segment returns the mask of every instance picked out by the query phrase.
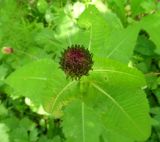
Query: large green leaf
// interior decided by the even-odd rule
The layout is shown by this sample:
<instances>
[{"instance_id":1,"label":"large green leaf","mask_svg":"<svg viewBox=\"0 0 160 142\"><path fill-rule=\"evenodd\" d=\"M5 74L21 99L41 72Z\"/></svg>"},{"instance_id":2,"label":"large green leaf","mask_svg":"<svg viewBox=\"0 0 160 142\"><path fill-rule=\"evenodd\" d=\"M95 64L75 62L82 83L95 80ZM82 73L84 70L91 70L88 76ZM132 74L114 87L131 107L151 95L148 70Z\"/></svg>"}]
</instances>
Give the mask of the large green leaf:
<instances>
[{"instance_id":1,"label":"large green leaf","mask_svg":"<svg viewBox=\"0 0 160 142\"><path fill-rule=\"evenodd\" d=\"M137 26L130 26L125 29L124 29L117 31L118 30L112 31L112 32L109 38L105 43L105 49L103 49L103 53L101 50L101 56L107 57L113 59L115 59L124 63L128 63L133 53L134 48L136 44L137 37L139 29Z\"/></svg>"},{"instance_id":2,"label":"large green leaf","mask_svg":"<svg viewBox=\"0 0 160 142\"><path fill-rule=\"evenodd\" d=\"M94 66L92 71L90 71L90 77L83 77L80 82L67 80L63 72L58 68L58 64L49 59L43 59L29 64L19 69L13 73L6 79L6 83L8 83L20 95L28 97L36 104L43 104L47 112L54 113L56 117L60 116L60 110L64 108L68 103L76 98L81 98L87 106L84 105L83 102L72 105L66 108L64 119L64 129L69 141L73 139L77 141L80 139L84 139L83 133L85 132L85 141L88 142L91 140L89 131L94 131L88 126L88 122L95 123L94 128L98 130L97 136L96 134L94 138L98 142L100 131L99 126L101 122L107 131L108 130L112 131L112 135L108 133L108 137L114 137L115 132L117 136L121 135L130 139L143 141L149 136L150 132L150 118L148 114L149 110L148 105L145 94L141 88L144 87L145 83L143 75L135 69L131 69L124 65L111 60L94 58ZM67 130L68 122L69 118L71 114L75 114L76 118L69 122L73 126L77 123L77 127L73 127L76 130L83 127L78 124L84 124L85 131L77 131L73 137L72 130L69 132L70 126ZM114 138L110 138L109 141L114 142ZM83 122L81 118L82 116L85 118ZM94 117L95 113L99 118ZM96 125L95 120L98 123ZM82 112L82 108L84 109Z\"/></svg>"},{"instance_id":3,"label":"large green leaf","mask_svg":"<svg viewBox=\"0 0 160 142\"><path fill-rule=\"evenodd\" d=\"M89 142L93 141L95 142L99 142L99 137L102 132L102 128L99 122L100 122L94 111L87 106L82 102L78 100L76 101L75 101L65 109L65 112L63 118L63 130L67 138L67 142L74 142L72 141L81 142Z\"/></svg>"},{"instance_id":4,"label":"large green leaf","mask_svg":"<svg viewBox=\"0 0 160 142\"><path fill-rule=\"evenodd\" d=\"M146 0L134 0L130 1L130 2L132 13L132 15L135 16L144 12L143 7L142 9L141 3L145 1Z\"/></svg>"},{"instance_id":5,"label":"large green leaf","mask_svg":"<svg viewBox=\"0 0 160 142\"><path fill-rule=\"evenodd\" d=\"M89 79L84 77L81 81L81 94L85 104L78 102L76 102L65 109L65 113L63 119L63 127L68 141L84 141L88 142L93 140L90 137L90 133L94 133L88 128L88 122L93 123L98 131L97 135L91 136L94 138L94 141L99 141L95 137L99 138L104 133L104 140L111 142L118 142L119 138L120 139L127 142L138 140L136 141L143 141L149 137L151 128L150 122L149 111L148 103L145 95L142 89L145 85L144 77L138 70L130 68L124 65L114 61L110 60L99 59L95 59L95 64L93 69L90 73ZM106 132L100 133L104 130ZM99 116L99 119L96 117Z\"/></svg>"},{"instance_id":6,"label":"large green leaf","mask_svg":"<svg viewBox=\"0 0 160 142\"><path fill-rule=\"evenodd\" d=\"M141 16L145 13L146 14L147 12L147 14L151 13L155 10L157 5L157 1L151 0L131 0L130 2L132 14L133 17L136 18L135 16L139 16L140 19L140 15Z\"/></svg>"},{"instance_id":7,"label":"large green leaf","mask_svg":"<svg viewBox=\"0 0 160 142\"><path fill-rule=\"evenodd\" d=\"M78 100L76 100L68 106L64 111L63 122L62 124L63 128L63 132L64 132L67 139L67 142L74 142L72 141L81 142L92 142L90 141L99 142L119 142L120 138L123 142L133 142L133 140L127 138L120 135L109 129L104 127L100 120L99 116L97 116L96 112L92 109L82 102Z\"/></svg>"},{"instance_id":8,"label":"large green leaf","mask_svg":"<svg viewBox=\"0 0 160 142\"><path fill-rule=\"evenodd\" d=\"M99 142L119 142L121 140L123 142L136 142L132 139L127 137L124 137L123 135L115 133L115 132L108 129L104 129L102 135L101 139L102 137L102 141Z\"/></svg>"},{"instance_id":9,"label":"large green leaf","mask_svg":"<svg viewBox=\"0 0 160 142\"><path fill-rule=\"evenodd\" d=\"M111 9L115 12L124 24L128 23L127 22L127 19L125 11L125 8L124 8L126 4L126 1L124 0L108 0L108 4Z\"/></svg>"},{"instance_id":10,"label":"large green leaf","mask_svg":"<svg viewBox=\"0 0 160 142\"><path fill-rule=\"evenodd\" d=\"M136 42L139 29L139 27L135 25L134 26L130 26L126 28L122 28L121 26L115 27L111 26L110 23L117 23L118 26L119 24L113 14L112 16L109 12L106 16L102 15L94 6L89 6L80 17L78 22L81 27L88 27L90 32L88 40L89 46L88 44L88 49L96 56L103 58L109 57L107 58L115 59L122 62L127 63L129 62L130 58L132 55Z\"/></svg>"},{"instance_id":11,"label":"large green leaf","mask_svg":"<svg viewBox=\"0 0 160 142\"><path fill-rule=\"evenodd\" d=\"M0 141L3 142L9 142L9 137L8 132L7 134L8 129L6 125L2 123L0 123L0 135L1 133L0 137Z\"/></svg>"},{"instance_id":12,"label":"large green leaf","mask_svg":"<svg viewBox=\"0 0 160 142\"><path fill-rule=\"evenodd\" d=\"M135 69L132 69L114 61L107 60L101 59L95 61L95 66L93 70L90 74L90 80L87 79L86 84L81 88L85 89L82 91L85 103L92 107L97 114L102 117L102 120L107 129L113 133L107 132L107 137L110 142L114 142L119 139L114 139L115 136L120 137L119 135L125 136L123 141L146 140L150 134L150 121L148 104L146 98L145 94L141 88L145 86L144 76L140 72ZM129 138L128 140L125 137ZM83 79L81 82L83 83ZM78 109L77 112L78 114Z\"/></svg>"},{"instance_id":13,"label":"large green leaf","mask_svg":"<svg viewBox=\"0 0 160 142\"><path fill-rule=\"evenodd\" d=\"M132 69L127 67L122 64L113 61L101 59L95 59L95 65L93 70L90 74L90 80L88 83L85 94L83 96L86 103L93 108L98 115L101 115L101 118L107 128L132 139L142 141L148 138L150 134L150 124L149 109L147 100L145 94L141 88L145 86L144 76L138 71L136 69Z\"/></svg>"},{"instance_id":14,"label":"large green leaf","mask_svg":"<svg viewBox=\"0 0 160 142\"><path fill-rule=\"evenodd\" d=\"M88 47L89 49L94 47L99 48L103 48L103 45L105 41L109 36L110 31L109 26L105 19L99 11L93 6L89 6L80 16L78 22L78 23L80 26L80 27L89 29L90 32L89 37L88 44L89 42L89 47ZM98 45L102 45L101 47Z\"/></svg>"},{"instance_id":15,"label":"large green leaf","mask_svg":"<svg viewBox=\"0 0 160 142\"><path fill-rule=\"evenodd\" d=\"M159 34L157 33L160 33L160 19L159 21L160 16L160 12L157 13L152 15L150 15L148 16L143 18L141 22L140 23L140 27L144 30L145 30L149 33L150 37L150 38L156 45L158 49L157 50L159 54L160 52L160 45Z\"/></svg>"},{"instance_id":16,"label":"large green leaf","mask_svg":"<svg viewBox=\"0 0 160 142\"><path fill-rule=\"evenodd\" d=\"M70 89L72 88L72 92L74 89L75 83L76 82L67 80L65 75L59 68L58 64L54 63L52 60L48 59L43 59L31 63L17 70L13 73L6 79L6 83L10 85L15 91L15 94L18 95L24 96L30 98L33 102L34 103L39 105L43 104L47 112L55 112L64 105L68 102L67 98L71 99L73 94L74 93L70 93Z\"/></svg>"}]
</instances>

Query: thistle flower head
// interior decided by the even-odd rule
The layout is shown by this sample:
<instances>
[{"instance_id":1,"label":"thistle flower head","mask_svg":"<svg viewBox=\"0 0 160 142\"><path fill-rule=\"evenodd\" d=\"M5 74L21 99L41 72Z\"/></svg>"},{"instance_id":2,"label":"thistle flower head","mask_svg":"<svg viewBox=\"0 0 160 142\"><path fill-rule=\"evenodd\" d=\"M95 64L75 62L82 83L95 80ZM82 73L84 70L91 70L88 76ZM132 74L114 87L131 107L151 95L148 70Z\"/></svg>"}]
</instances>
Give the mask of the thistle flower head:
<instances>
[{"instance_id":1,"label":"thistle flower head","mask_svg":"<svg viewBox=\"0 0 160 142\"><path fill-rule=\"evenodd\" d=\"M77 45L72 45L72 46L67 48L62 54L60 58L60 63L59 61L60 67L63 71L64 71L67 76L67 77L71 77L73 79L79 79L84 75L88 75L89 72L92 68L93 62L92 58L92 54L87 50L89 49L85 49L83 46Z\"/></svg>"}]
</instances>

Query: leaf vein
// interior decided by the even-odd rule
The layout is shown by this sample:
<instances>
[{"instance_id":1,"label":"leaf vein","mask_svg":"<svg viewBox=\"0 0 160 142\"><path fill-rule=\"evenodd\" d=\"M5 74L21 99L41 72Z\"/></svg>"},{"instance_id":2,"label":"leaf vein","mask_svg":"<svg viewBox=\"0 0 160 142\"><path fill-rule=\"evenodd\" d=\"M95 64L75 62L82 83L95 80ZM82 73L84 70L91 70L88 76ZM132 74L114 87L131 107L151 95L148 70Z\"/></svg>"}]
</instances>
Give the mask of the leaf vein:
<instances>
[{"instance_id":1,"label":"leaf vein","mask_svg":"<svg viewBox=\"0 0 160 142\"><path fill-rule=\"evenodd\" d=\"M100 87L94 83L92 83L93 87L95 88L102 93L107 97L121 110L126 116L130 121L137 129L141 134L142 135L144 135L142 130L141 130L130 116L118 102L112 97L111 96L110 94L109 94L104 90Z\"/></svg>"},{"instance_id":2,"label":"leaf vein","mask_svg":"<svg viewBox=\"0 0 160 142\"><path fill-rule=\"evenodd\" d=\"M55 106L57 101L59 98L64 92L66 90L76 81L73 81L69 83L59 92L54 100L53 104L51 108L51 112L53 112Z\"/></svg>"}]
</instances>

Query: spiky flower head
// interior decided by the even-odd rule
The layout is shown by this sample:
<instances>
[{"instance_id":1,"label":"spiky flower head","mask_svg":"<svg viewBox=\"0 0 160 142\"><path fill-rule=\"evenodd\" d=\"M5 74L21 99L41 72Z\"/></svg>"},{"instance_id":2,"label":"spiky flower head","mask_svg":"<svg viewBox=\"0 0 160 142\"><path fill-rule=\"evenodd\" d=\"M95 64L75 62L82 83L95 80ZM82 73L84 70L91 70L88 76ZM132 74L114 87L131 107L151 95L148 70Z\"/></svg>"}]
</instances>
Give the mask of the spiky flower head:
<instances>
[{"instance_id":1,"label":"spiky flower head","mask_svg":"<svg viewBox=\"0 0 160 142\"><path fill-rule=\"evenodd\" d=\"M76 80L80 79L83 75L88 75L89 72L92 68L93 62L92 58L92 54L87 50L89 49L85 49L83 46L77 45L71 45L73 46L69 47L62 52L62 56L61 54L59 65L60 63L60 68L64 71L67 76L67 77L71 77L72 79L76 79Z\"/></svg>"}]
</instances>

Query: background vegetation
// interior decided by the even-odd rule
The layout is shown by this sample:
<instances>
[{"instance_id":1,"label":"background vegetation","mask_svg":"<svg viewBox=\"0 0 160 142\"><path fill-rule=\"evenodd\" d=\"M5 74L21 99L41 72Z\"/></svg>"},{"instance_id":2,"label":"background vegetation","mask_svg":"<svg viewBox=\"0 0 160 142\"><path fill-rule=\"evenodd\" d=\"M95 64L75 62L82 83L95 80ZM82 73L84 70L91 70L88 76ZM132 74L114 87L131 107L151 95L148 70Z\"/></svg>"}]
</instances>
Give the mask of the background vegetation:
<instances>
[{"instance_id":1,"label":"background vegetation","mask_svg":"<svg viewBox=\"0 0 160 142\"><path fill-rule=\"evenodd\" d=\"M0 57L0 142L7 142L93 142L133 142L137 141L150 142L160 142L160 42L159 38L160 28L160 5L159 0L85 0L78 1L71 0L0 0L0 46L1 50ZM69 82L59 68L57 64L62 51L73 44L79 44L91 49L94 59L94 68L90 75L81 79L72 85L72 90L64 91L61 98L57 100L58 93ZM94 73L95 69L108 70L112 70L112 72L102 73ZM36 76L41 76L41 78L35 79ZM104 96L109 96L107 100ZM104 92L100 87L104 88ZM108 95L105 91L109 91Z\"/></svg>"}]
</instances>

